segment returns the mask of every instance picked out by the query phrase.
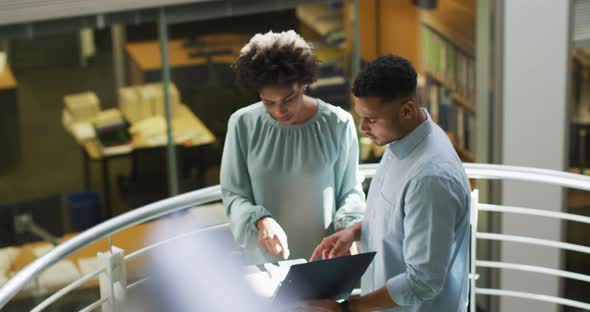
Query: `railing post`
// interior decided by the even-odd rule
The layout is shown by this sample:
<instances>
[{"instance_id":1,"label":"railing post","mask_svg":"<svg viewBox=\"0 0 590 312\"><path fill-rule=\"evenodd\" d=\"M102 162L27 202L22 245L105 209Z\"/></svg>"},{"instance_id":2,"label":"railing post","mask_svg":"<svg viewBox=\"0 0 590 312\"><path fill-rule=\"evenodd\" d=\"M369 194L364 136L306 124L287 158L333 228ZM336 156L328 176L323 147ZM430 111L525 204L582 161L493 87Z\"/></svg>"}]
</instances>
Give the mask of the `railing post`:
<instances>
[{"instance_id":1,"label":"railing post","mask_svg":"<svg viewBox=\"0 0 590 312\"><path fill-rule=\"evenodd\" d=\"M469 302L470 312L476 312L476 282L479 277L476 271L477 252L476 245L477 238L476 237L478 221L478 213L479 191L476 189L471 192L470 217L470 272L469 277L470 281L470 297Z\"/></svg>"},{"instance_id":2,"label":"railing post","mask_svg":"<svg viewBox=\"0 0 590 312\"><path fill-rule=\"evenodd\" d=\"M99 275L100 289L101 298L110 298L107 302L102 305L102 312L114 312L118 311L117 307L120 307L123 303L126 297L127 281L126 271L124 257L124 250L115 246L112 246L109 251L97 254L100 265L105 268L105 271Z\"/></svg>"}]
</instances>

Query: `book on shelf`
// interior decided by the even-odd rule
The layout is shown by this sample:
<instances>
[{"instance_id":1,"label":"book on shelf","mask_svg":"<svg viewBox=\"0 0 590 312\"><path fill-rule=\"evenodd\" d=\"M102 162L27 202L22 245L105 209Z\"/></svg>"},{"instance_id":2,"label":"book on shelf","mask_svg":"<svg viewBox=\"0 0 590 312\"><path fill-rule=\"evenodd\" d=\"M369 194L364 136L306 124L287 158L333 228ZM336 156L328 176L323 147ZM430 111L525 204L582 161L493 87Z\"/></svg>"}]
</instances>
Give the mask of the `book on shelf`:
<instances>
[{"instance_id":1,"label":"book on shelf","mask_svg":"<svg viewBox=\"0 0 590 312\"><path fill-rule=\"evenodd\" d=\"M466 148L465 139L465 128L464 113L465 115L464 109L460 106L456 106L456 125L457 143L459 147L464 149Z\"/></svg>"},{"instance_id":2,"label":"book on shelf","mask_svg":"<svg viewBox=\"0 0 590 312\"><path fill-rule=\"evenodd\" d=\"M343 47L345 43L345 34L343 26L343 19L342 8L321 3L315 4L304 4L296 6L296 15L299 20L318 34L328 43L334 46Z\"/></svg>"},{"instance_id":3,"label":"book on shelf","mask_svg":"<svg viewBox=\"0 0 590 312\"><path fill-rule=\"evenodd\" d=\"M467 116L467 130L465 135L466 149L473 151L475 151L476 147L476 132L477 132L475 115L468 112L466 112Z\"/></svg>"},{"instance_id":4,"label":"book on shelf","mask_svg":"<svg viewBox=\"0 0 590 312\"><path fill-rule=\"evenodd\" d=\"M451 104L452 99L448 90L440 88L438 93L439 97L439 117L438 122L442 129L447 132L451 132L452 115L452 102Z\"/></svg>"},{"instance_id":5,"label":"book on shelf","mask_svg":"<svg viewBox=\"0 0 590 312\"><path fill-rule=\"evenodd\" d=\"M438 94L439 90L438 86L434 85L429 85L427 88L428 92L428 96L424 98L427 100L425 103L427 105L427 109L428 109L434 122L438 123L439 121L439 96Z\"/></svg>"}]
</instances>

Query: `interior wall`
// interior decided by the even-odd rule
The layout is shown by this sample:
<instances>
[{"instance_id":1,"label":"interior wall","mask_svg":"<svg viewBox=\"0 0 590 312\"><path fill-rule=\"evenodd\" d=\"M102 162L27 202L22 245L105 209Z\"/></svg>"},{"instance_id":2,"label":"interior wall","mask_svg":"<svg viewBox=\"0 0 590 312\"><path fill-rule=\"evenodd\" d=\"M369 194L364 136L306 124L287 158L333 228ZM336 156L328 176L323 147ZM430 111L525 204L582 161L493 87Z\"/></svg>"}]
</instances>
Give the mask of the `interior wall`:
<instances>
[{"instance_id":1,"label":"interior wall","mask_svg":"<svg viewBox=\"0 0 590 312\"><path fill-rule=\"evenodd\" d=\"M501 70L502 94L499 100L502 105L502 163L508 165L518 165L565 171L567 118L568 76L570 31L569 26L570 1L538 0L504 0L503 4L502 65ZM502 204L556 211L563 211L563 196L561 188L549 186L515 182L502 182ZM529 236L560 241L562 231L560 222L511 214L503 214L501 221L502 233L507 234ZM529 264L557 269L561 267L561 252L554 248L512 243L503 243L501 249L501 259L505 262ZM500 279L502 289L536 293L552 296L560 296L559 279L538 274L531 274L502 269ZM503 297L500 304L500 311L560 311L557 305L535 301Z\"/></svg>"}]
</instances>

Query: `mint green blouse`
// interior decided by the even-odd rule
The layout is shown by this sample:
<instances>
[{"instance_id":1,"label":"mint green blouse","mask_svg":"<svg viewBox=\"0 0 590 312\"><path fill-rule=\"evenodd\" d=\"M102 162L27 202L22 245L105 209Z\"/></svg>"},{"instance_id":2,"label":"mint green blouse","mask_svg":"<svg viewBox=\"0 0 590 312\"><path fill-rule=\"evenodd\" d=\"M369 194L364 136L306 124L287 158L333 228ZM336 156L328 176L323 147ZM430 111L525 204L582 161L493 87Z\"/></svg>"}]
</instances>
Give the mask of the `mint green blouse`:
<instances>
[{"instance_id":1,"label":"mint green blouse","mask_svg":"<svg viewBox=\"0 0 590 312\"><path fill-rule=\"evenodd\" d=\"M337 230L362 219L365 210L364 195L358 170L358 142L354 121L349 113L339 108L318 100L318 111L302 125L284 125L273 119L260 101L237 111L230 117L223 154L220 179L224 204L235 240L244 248L246 257L250 263L274 262L280 259L262 253L257 246L258 231L254 222L265 216L272 216L283 228L287 235L291 258L308 258L326 233L326 228L332 223Z\"/></svg>"}]
</instances>

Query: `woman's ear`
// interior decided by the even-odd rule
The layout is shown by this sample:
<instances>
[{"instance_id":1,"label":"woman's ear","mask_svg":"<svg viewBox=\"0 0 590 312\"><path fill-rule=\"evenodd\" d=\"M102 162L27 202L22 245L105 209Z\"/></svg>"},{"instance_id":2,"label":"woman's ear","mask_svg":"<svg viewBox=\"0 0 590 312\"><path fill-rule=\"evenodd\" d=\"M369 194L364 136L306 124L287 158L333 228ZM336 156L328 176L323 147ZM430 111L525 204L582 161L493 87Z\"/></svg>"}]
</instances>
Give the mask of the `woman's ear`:
<instances>
[{"instance_id":1,"label":"woman's ear","mask_svg":"<svg viewBox=\"0 0 590 312\"><path fill-rule=\"evenodd\" d=\"M309 93L311 90L311 84L305 84L303 88L303 92L306 94L310 94Z\"/></svg>"}]
</instances>

